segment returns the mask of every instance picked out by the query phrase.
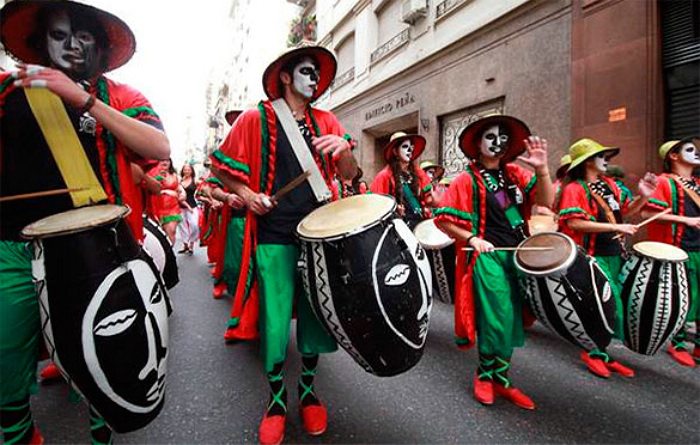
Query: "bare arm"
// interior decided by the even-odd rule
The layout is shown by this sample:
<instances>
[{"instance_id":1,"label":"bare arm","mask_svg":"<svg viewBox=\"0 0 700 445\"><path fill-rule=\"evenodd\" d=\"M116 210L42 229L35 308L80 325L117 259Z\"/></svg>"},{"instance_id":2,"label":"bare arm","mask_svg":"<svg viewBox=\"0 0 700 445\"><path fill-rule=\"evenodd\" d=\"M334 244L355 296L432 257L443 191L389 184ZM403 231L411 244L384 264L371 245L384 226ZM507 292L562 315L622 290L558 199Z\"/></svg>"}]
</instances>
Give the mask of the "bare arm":
<instances>
[{"instance_id":1,"label":"bare arm","mask_svg":"<svg viewBox=\"0 0 700 445\"><path fill-rule=\"evenodd\" d=\"M700 217L689 217L668 213L670 214L665 214L657 218L656 221L663 222L681 224L692 227L696 228L700 228ZM641 215L643 219L647 219L652 217L661 212L642 210Z\"/></svg>"},{"instance_id":2,"label":"bare arm","mask_svg":"<svg viewBox=\"0 0 700 445\"><path fill-rule=\"evenodd\" d=\"M635 234L638 230L636 226L631 224L614 224L606 222L602 222L590 221L582 219L571 219L565 222L573 230L586 233L596 233L615 232L619 232L631 235Z\"/></svg>"},{"instance_id":3,"label":"bare arm","mask_svg":"<svg viewBox=\"0 0 700 445\"><path fill-rule=\"evenodd\" d=\"M494 250L493 244L475 235L470 231L451 222L447 221L436 221L437 226L451 237L451 238L467 242L468 245L478 252L483 253L489 252Z\"/></svg>"},{"instance_id":4,"label":"bare arm","mask_svg":"<svg viewBox=\"0 0 700 445\"><path fill-rule=\"evenodd\" d=\"M256 214L261 216L266 214L275 207L275 203L271 201L270 197L262 193L256 193L243 183L237 180L224 171L218 169L212 165L211 169L218 179L222 181L227 188L237 195L242 198L248 208Z\"/></svg>"}]
</instances>

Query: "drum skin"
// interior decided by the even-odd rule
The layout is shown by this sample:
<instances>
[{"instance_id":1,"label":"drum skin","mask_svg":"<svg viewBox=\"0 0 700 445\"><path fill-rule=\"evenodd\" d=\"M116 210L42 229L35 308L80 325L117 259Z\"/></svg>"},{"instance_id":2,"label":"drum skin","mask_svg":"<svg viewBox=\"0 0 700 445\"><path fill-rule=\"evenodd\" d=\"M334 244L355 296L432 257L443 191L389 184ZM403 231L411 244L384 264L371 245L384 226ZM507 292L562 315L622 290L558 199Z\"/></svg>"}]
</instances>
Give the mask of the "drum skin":
<instances>
[{"instance_id":1,"label":"drum skin","mask_svg":"<svg viewBox=\"0 0 700 445\"><path fill-rule=\"evenodd\" d=\"M573 262L569 268L547 276L539 277L525 275L522 281L526 299L533 314L541 323L569 342L590 351L595 348L604 349L611 342L615 324L615 304L607 278L594 260L578 248Z\"/></svg>"},{"instance_id":2,"label":"drum skin","mask_svg":"<svg viewBox=\"0 0 700 445\"><path fill-rule=\"evenodd\" d=\"M157 223L149 218L144 216L143 221L144 232L143 249L150 255L161 275L164 283L167 289L172 289L179 281L179 277L177 261L170 242L166 234Z\"/></svg>"},{"instance_id":3,"label":"drum skin","mask_svg":"<svg viewBox=\"0 0 700 445\"><path fill-rule=\"evenodd\" d=\"M430 268L425 250L418 243L411 231L401 219L384 221L358 233L334 241L314 240L302 241L302 274L305 290L315 314L327 330L346 351L368 372L378 376L393 376L406 371L416 365L421 358L427 334L432 303Z\"/></svg>"},{"instance_id":4,"label":"drum skin","mask_svg":"<svg viewBox=\"0 0 700 445\"><path fill-rule=\"evenodd\" d=\"M624 343L631 350L644 355L654 355L661 346L681 329L687 316L689 303L689 292L685 265L681 262L663 261L636 253L624 264L620 277L623 283L622 298L624 310Z\"/></svg>"},{"instance_id":5,"label":"drum skin","mask_svg":"<svg viewBox=\"0 0 700 445\"><path fill-rule=\"evenodd\" d=\"M42 327L48 351L64 376L102 417L115 432L124 433L144 427L158 415L164 403L165 379L168 350L168 296L159 274L151 258L141 250L122 218L115 222L80 232L34 240L33 276L39 296Z\"/></svg>"}]
</instances>

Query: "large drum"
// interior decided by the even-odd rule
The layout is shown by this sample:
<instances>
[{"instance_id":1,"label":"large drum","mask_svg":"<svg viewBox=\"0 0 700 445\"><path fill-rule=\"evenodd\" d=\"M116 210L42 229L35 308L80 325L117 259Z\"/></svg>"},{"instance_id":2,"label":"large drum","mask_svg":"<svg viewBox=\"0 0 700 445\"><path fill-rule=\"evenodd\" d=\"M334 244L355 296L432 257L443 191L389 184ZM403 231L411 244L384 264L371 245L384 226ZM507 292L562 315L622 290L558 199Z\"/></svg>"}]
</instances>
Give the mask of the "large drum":
<instances>
[{"instance_id":1,"label":"large drum","mask_svg":"<svg viewBox=\"0 0 700 445\"><path fill-rule=\"evenodd\" d=\"M519 249L514 256L516 266L524 275L523 281L524 292L532 312L539 321L568 341L587 350L597 348L604 349L611 341L615 325L615 303L608 280L593 258L589 257L567 236L560 232L538 233L520 243ZM550 250L521 250L522 247L546 248Z\"/></svg>"},{"instance_id":2,"label":"large drum","mask_svg":"<svg viewBox=\"0 0 700 445\"><path fill-rule=\"evenodd\" d=\"M456 260L456 256L454 240L438 228L435 224L434 219L429 219L421 222L414 228L414 234L423 248L427 251L433 277L433 296L439 301L449 304L454 304L454 287Z\"/></svg>"},{"instance_id":3,"label":"large drum","mask_svg":"<svg viewBox=\"0 0 700 445\"><path fill-rule=\"evenodd\" d=\"M170 242L167 235L157 223L144 215L143 220L144 233L143 248L152 258L163 279L165 285L167 289L172 289L179 281L179 277L177 261Z\"/></svg>"},{"instance_id":4,"label":"large drum","mask_svg":"<svg viewBox=\"0 0 700 445\"><path fill-rule=\"evenodd\" d=\"M684 263L688 258L686 252L669 244L648 241L634 244L633 253L623 267L620 278L623 283L622 296L624 311L624 342L627 347L640 354L653 355L665 342L679 331L685 322L689 306L689 295L686 271Z\"/></svg>"},{"instance_id":5,"label":"large drum","mask_svg":"<svg viewBox=\"0 0 700 445\"><path fill-rule=\"evenodd\" d=\"M421 358L428 330L432 298L431 294L432 286L430 268L426 253L404 222L394 217L395 203L393 199L380 195L358 195L334 202L315 210L299 223L297 231L302 241L302 271L304 287L316 316L335 339L366 371L379 376L392 376L403 372L414 366Z\"/></svg>"},{"instance_id":6,"label":"large drum","mask_svg":"<svg viewBox=\"0 0 700 445\"><path fill-rule=\"evenodd\" d=\"M143 252L123 219L128 212L128 208L111 205L101 205L72 210L44 218L24 228L22 235L33 240L34 253L32 271L39 297L42 328L46 344L51 357L66 378L87 400L116 432L129 432L145 426L157 416L163 406L168 345L167 292L150 257Z\"/></svg>"}]
</instances>

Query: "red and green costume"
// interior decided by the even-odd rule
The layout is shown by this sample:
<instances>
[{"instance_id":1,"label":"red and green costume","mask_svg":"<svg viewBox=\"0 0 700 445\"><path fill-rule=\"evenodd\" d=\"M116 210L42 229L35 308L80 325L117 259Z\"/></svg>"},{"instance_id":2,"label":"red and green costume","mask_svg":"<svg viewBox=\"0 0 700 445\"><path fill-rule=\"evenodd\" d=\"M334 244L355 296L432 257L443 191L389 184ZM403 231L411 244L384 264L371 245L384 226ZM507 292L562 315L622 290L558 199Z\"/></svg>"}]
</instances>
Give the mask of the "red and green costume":
<instances>
[{"instance_id":1,"label":"red and green costume","mask_svg":"<svg viewBox=\"0 0 700 445\"><path fill-rule=\"evenodd\" d=\"M408 205L412 207L413 211L418 214L422 214L422 208L425 207L425 199L427 195L432 189L432 184L430 179L424 171L411 163L411 168L413 168L418 179L418 183L419 196L415 196L409 187L403 187L404 195L404 205ZM375 177L370 186L370 191L373 193L383 194L395 196L396 192L396 188L394 176L392 171L390 165L386 165Z\"/></svg>"},{"instance_id":2,"label":"red and green costume","mask_svg":"<svg viewBox=\"0 0 700 445\"><path fill-rule=\"evenodd\" d=\"M161 185L161 193L158 198L158 215L161 226L172 222L180 223L182 219L178 197L162 193L162 191L169 190L178 193L179 191L179 181L176 174L162 174L155 177Z\"/></svg>"}]
</instances>

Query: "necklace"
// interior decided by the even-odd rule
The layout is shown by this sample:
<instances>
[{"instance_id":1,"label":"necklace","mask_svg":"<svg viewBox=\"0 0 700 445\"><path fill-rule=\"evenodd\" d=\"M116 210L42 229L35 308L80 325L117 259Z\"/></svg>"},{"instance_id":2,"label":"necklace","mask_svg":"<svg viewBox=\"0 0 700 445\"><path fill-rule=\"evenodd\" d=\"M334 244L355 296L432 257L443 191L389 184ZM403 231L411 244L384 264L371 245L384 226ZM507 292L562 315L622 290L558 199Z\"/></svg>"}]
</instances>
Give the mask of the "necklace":
<instances>
[{"instance_id":1,"label":"necklace","mask_svg":"<svg viewBox=\"0 0 700 445\"><path fill-rule=\"evenodd\" d=\"M496 179L494 176L483 168L479 170L486 186L491 192L495 192L505 187L505 179L502 170L498 170L498 175Z\"/></svg>"}]
</instances>

